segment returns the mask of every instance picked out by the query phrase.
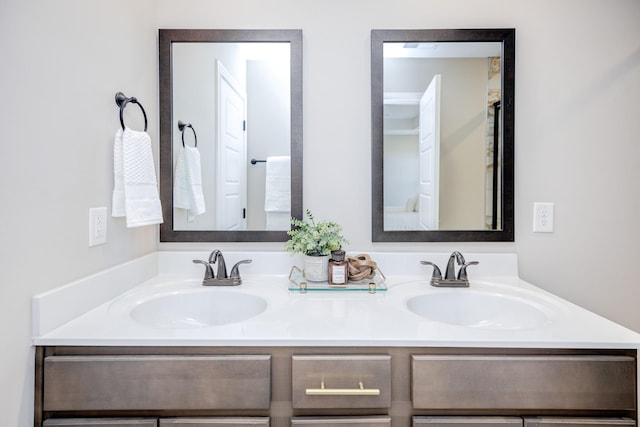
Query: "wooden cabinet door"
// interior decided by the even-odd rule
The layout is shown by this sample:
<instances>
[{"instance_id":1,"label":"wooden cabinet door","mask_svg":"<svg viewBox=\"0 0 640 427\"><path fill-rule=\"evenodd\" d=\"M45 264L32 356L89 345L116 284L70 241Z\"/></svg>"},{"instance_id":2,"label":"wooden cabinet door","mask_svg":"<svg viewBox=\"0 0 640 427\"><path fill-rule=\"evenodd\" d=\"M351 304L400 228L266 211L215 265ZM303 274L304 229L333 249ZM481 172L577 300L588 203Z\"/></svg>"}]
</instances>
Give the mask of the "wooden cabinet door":
<instances>
[{"instance_id":1,"label":"wooden cabinet door","mask_svg":"<svg viewBox=\"0 0 640 427\"><path fill-rule=\"evenodd\" d=\"M49 419L43 422L43 427L98 427L102 426L107 427L156 427L158 426L156 418L85 418L81 419Z\"/></svg>"},{"instance_id":2,"label":"wooden cabinet door","mask_svg":"<svg viewBox=\"0 0 640 427\"><path fill-rule=\"evenodd\" d=\"M160 419L159 427L269 427L269 417L237 417L203 418L198 418L166 418Z\"/></svg>"},{"instance_id":3,"label":"wooden cabinet door","mask_svg":"<svg viewBox=\"0 0 640 427\"><path fill-rule=\"evenodd\" d=\"M634 420L626 418L613 418L569 417L524 417L524 427L634 427L636 424Z\"/></svg>"},{"instance_id":4,"label":"wooden cabinet door","mask_svg":"<svg viewBox=\"0 0 640 427\"><path fill-rule=\"evenodd\" d=\"M292 418L291 423L292 427L353 427L357 426L366 427L391 427L391 418L383 416L367 417L354 417L306 417Z\"/></svg>"},{"instance_id":5,"label":"wooden cabinet door","mask_svg":"<svg viewBox=\"0 0 640 427\"><path fill-rule=\"evenodd\" d=\"M490 417L468 416L415 416L412 423L413 427L523 427L523 420L519 417Z\"/></svg>"},{"instance_id":6,"label":"wooden cabinet door","mask_svg":"<svg viewBox=\"0 0 640 427\"><path fill-rule=\"evenodd\" d=\"M391 356L384 355L294 355L292 359L292 402L293 408L388 408L391 404Z\"/></svg>"},{"instance_id":7,"label":"wooden cabinet door","mask_svg":"<svg viewBox=\"0 0 640 427\"><path fill-rule=\"evenodd\" d=\"M44 391L43 406L45 411L153 410L264 409L270 408L270 355L180 356L130 356L47 356L44 361Z\"/></svg>"},{"instance_id":8,"label":"wooden cabinet door","mask_svg":"<svg viewBox=\"0 0 640 427\"><path fill-rule=\"evenodd\" d=\"M628 356L573 355L537 356L427 355L413 355L412 360L412 399L414 408L441 409L534 410L538 409L555 410L636 410L636 359Z\"/></svg>"}]
</instances>

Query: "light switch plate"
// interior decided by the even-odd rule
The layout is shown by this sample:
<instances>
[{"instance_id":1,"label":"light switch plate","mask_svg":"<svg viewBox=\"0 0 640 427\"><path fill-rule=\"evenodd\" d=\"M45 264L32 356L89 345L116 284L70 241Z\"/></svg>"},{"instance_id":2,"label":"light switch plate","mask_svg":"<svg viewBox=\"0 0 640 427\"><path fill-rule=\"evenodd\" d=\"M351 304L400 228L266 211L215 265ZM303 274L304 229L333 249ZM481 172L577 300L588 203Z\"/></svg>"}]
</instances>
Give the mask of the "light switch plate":
<instances>
[{"instance_id":1,"label":"light switch plate","mask_svg":"<svg viewBox=\"0 0 640 427\"><path fill-rule=\"evenodd\" d=\"M107 207L100 207L98 208L89 208L89 247L95 246L106 243L107 239Z\"/></svg>"},{"instance_id":2,"label":"light switch plate","mask_svg":"<svg viewBox=\"0 0 640 427\"><path fill-rule=\"evenodd\" d=\"M533 222L533 232L540 233L552 233L554 230L554 203L549 203L538 202L534 203Z\"/></svg>"}]
</instances>

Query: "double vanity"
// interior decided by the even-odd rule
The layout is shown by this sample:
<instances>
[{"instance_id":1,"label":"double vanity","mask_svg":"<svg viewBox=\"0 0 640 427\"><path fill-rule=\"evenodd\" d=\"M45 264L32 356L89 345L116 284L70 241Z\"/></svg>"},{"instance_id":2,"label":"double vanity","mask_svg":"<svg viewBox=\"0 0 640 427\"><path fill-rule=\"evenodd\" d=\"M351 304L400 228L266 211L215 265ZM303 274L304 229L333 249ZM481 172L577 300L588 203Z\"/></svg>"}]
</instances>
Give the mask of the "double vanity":
<instances>
[{"instance_id":1,"label":"double vanity","mask_svg":"<svg viewBox=\"0 0 640 427\"><path fill-rule=\"evenodd\" d=\"M241 266L241 286L202 286L202 266L192 264L192 259L207 259L204 253L160 251L33 298L36 375L35 426L43 426L329 426L364 425L379 426L501 426L554 427L564 425L612 426L637 424L637 351L640 346L639 335L519 279L515 254L465 254L468 260L480 261L469 270L470 287L455 288L430 286L432 267L419 262L428 261L444 267L449 254L371 253L385 275L384 283L372 290L292 291L287 273L298 260L285 253L225 253L228 265L249 258L254 262Z\"/></svg>"}]
</instances>

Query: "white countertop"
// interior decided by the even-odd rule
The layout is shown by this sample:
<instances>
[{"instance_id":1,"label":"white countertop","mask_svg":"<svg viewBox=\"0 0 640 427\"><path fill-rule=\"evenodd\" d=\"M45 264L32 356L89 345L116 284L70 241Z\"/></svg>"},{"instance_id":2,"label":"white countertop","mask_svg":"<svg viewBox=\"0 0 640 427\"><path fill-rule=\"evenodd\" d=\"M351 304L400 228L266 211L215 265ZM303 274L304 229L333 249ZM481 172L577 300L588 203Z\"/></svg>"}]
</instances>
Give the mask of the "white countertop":
<instances>
[{"instance_id":1,"label":"white countertop","mask_svg":"<svg viewBox=\"0 0 640 427\"><path fill-rule=\"evenodd\" d=\"M419 265L419 259L436 261L443 269L447 254L372 254L386 275L387 291L370 294L366 292L289 292L287 273L293 262L290 257L267 253L225 254L228 267L241 258L253 258L255 263L240 267L244 283L238 287L201 287L203 266L191 264L191 258L205 259L207 254L188 252L159 252L35 297L33 301L34 316L33 341L35 345L112 346L410 346L463 347L562 348L639 348L640 335L584 309L552 295L517 278L517 258L512 254L465 254L468 260L481 259L479 269L469 268L471 286L455 292L480 291L486 288L512 290L545 300L555 308L550 321L541 326L517 329L489 329L448 324L423 318L407 309L407 300L412 296L443 291L428 284L432 269ZM256 295L267 301L266 310L244 321L223 325L183 329L151 327L134 320L128 313L132 306L153 295L184 291L211 292L231 291Z\"/></svg>"}]
</instances>

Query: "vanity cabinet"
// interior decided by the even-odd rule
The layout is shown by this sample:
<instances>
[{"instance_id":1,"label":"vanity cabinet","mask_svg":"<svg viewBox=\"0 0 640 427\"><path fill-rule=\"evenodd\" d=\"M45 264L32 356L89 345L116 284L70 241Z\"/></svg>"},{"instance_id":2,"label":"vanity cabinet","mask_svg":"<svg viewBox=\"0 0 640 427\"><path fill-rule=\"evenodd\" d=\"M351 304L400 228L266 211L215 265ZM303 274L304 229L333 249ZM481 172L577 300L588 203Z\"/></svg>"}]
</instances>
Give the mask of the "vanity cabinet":
<instances>
[{"instance_id":1,"label":"vanity cabinet","mask_svg":"<svg viewBox=\"0 0 640 427\"><path fill-rule=\"evenodd\" d=\"M405 347L284 347L91 347L51 346L36 348L35 426L146 426L173 427L209 426L334 427L350 426L437 427L564 427L568 425L590 427L624 427L637 425L637 355L635 349L540 349Z\"/></svg>"}]
</instances>

